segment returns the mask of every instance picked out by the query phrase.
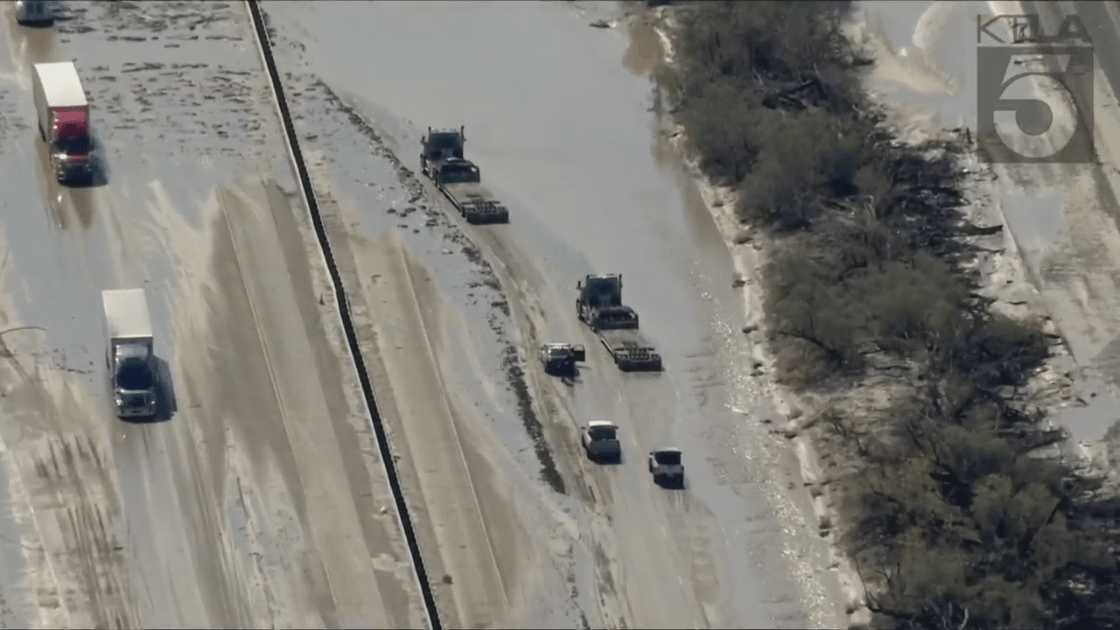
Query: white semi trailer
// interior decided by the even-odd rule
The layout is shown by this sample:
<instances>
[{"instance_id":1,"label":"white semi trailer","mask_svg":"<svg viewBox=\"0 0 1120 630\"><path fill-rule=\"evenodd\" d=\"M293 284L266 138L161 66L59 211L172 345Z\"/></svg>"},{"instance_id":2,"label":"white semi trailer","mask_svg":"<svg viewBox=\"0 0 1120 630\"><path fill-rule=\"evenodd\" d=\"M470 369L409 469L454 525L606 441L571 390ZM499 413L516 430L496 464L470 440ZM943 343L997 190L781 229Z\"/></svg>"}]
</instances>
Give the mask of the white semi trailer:
<instances>
[{"instance_id":1,"label":"white semi trailer","mask_svg":"<svg viewBox=\"0 0 1120 630\"><path fill-rule=\"evenodd\" d=\"M155 417L157 408L153 331L144 289L104 290L101 295L103 300L106 343L106 361L118 416L122 418Z\"/></svg>"}]
</instances>

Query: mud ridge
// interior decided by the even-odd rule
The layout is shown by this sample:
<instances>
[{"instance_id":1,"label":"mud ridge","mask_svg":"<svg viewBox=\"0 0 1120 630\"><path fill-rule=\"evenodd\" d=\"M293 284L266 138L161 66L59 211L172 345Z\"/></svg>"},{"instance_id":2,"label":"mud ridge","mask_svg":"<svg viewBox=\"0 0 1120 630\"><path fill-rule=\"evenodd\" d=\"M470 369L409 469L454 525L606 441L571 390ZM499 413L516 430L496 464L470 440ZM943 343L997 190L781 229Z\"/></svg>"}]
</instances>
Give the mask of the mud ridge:
<instances>
[{"instance_id":1,"label":"mud ridge","mask_svg":"<svg viewBox=\"0 0 1120 630\"><path fill-rule=\"evenodd\" d=\"M490 304L492 309L487 319L491 329L502 348L500 353L502 366L507 378L507 386L517 399L518 414L525 429L533 444L535 453L540 464L540 476L556 492L566 496L567 489L544 432L544 427L536 413L524 369L524 358L520 356L517 345L510 337L507 325L512 316L501 282L490 264L482 255L480 249L471 242L470 238L451 221L444 223L450 230L445 239L460 246L460 251L475 268L483 280L479 285L489 288L497 294ZM310 88L320 90L327 104L346 117L353 126L372 143L374 154L388 161L394 168L399 182L409 194L409 203L415 203L426 196L425 186L418 176L402 162L365 117L348 104L321 79L314 79ZM401 213L407 215L413 208L407 208Z\"/></svg>"},{"instance_id":2,"label":"mud ridge","mask_svg":"<svg viewBox=\"0 0 1120 630\"><path fill-rule=\"evenodd\" d=\"M256 0L246 0L261 55L266 68L289 146L292 160L297 172L316 235L332 282L340 318L350 352L368 408L399 519L409 548L409 552L432 630L442 630L442 624L429 577L422 556L416 531L411 519L385 429L377 407L370 377L361 354L357 334L350 314L349 303L338 267L333 257L331 247L317 202L309 173L303 158L293 120L287 104L280 76L271 48L271 40L263 13Z\"/></svg>"}]
</instances>

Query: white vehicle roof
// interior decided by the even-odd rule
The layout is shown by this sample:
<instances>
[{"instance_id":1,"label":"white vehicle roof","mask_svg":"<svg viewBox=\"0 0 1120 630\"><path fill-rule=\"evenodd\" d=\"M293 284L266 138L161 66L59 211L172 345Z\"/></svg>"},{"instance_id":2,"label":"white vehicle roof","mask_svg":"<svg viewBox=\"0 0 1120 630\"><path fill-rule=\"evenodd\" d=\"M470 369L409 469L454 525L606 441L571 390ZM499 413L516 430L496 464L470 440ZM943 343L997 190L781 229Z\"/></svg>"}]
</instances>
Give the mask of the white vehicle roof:
<instances>
[{"instance_id":1,"label":"white vehicle roof","mask_svg":"<svg viewBox=\"0 0 1120 630\"><path fill-rule=\"evenodd\" d=\"M595 420L588 423L589 428L607 427L614 428L619 428L613 423L608 421L602 420Z\"/></svg>"},{"instance_id":2,"label":"white vehicle roof","mask_svg":"<svg viewBox=\"0 0 1120 630\"><path fill-rule=\"evenodd\" d=\"M663 448L658 448L653 451L654 454L665 453L681 453L681 449L674 447L661 447Z\"/></svg>"},{"instance_id":3,"label":"white vehicle roof","mask_svg":"<svg viewBox=\"0 0 1120 630\"><path fill-rule=\"evenodd\" d=\"M38 74L42 84L45 98L50 107L83 107L88 105L85 93L73 62L35 63L34 68Z\"/></svg>"},{"instance_id":4,"label":"white vehicle roof","mask_svg":"<svg viewBox=\"0 0 1120 630\"><path fill-rule=\"evenodd\" d=\"M115 339L152 337L152 325L143 289L125 289L102 291L104 311L110 336Z\"/></svg>"}]
</instances>

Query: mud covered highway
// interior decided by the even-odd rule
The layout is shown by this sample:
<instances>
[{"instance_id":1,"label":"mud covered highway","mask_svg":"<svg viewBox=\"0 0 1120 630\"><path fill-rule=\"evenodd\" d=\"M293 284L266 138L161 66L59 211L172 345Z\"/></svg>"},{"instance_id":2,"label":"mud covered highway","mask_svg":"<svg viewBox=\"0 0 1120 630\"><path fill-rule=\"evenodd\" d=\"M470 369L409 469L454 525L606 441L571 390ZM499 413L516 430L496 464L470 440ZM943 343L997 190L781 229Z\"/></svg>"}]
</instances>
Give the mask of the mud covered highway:
<instances>
[{"instance_id":1,"label":"mud covered highway","mask_svg":"<svg viewBox=\"0 0 1120 630\"><path fill-rule=\"evenodd\" d=\"M5 550L0 621L11 627L416 627L424 625L417 588L351 364L345 354L322 268L296 188L245 8L240 4L73 2L52 30L17 27L5 3L0 62L0 185L3 189L3 328L36 327L4 334L0 438L6 494L0 528ZM118 421L108 399L100 325L100 290L145 287L156 327L156 353L167 371L166 422L140 425ZM97 154L106 182L86 190L61 188L47 172L30 93L31 63L76 59L91 101Z\"/></svg>"},{"instance_id":2,"label":"mud covered highway","mask_svg":"<svg viewBox=\"0 0 1120 630\"><path fill-rule=\"evenodd\" d=\"M843 623L841 596L792 457L767 423L779 417L758 371L723 239L657 129L648 74L660 52L655 35L607 3L457 3L263 2L280 76L388 441L379 446L345 340L333 289L293 168L245 4L204 2L70 2L52 29L18 27L5 4L0 61L0 183L3 187L0 325L0 453L5 491L0 517L0 624L23 627L425 627L424 602L378 447L390 450L442 622L445 627L833 627ZM130 425L115 418L107 394L98 292L137 286L147 289L156 325L156 350L168 376L165 422ZM32 63L74 59L89 95L102 180L92 188L60 188L48 172L29 91ZM667 361L664 375L622 375L570 312L576 280L596 272L624 274L627 298ZM466 227L416 170L420 136L428 125L467 126L468 153L513 213L510 226ZM601 468L584 461L576 427L602 417L622 426L624 465ZM535 349L544 340L587 344L589 362L573 388L540 374ZM684 448L690 486L668 493L650 483L644 453L666 443ZM420 54L400 54L418 40L432 44ZM599 18L619 22L610 30L588 29Z\"/></svg>"},{"instance_id":3,"label":"mud covered highway","mask_svg":"<svg viewBox=\"0 0 1120 630\"><path fill-rule=\"evenodd\" d=\"M804 513L807 501L792 457L763 421L779 416L765 393L766 377L751 373L753 346L740 331L745 317L726 248L698 194L660 138L648 73L661 54L656 34L608 3L265 3L277 60L364 349L438 602L448 626L607 627L833 627L842 624L843 606L818 531ZM666 358L663 375L621 374L571 311L576 283L585 273L623 273L626 302L638 309L644 328ZM417 170L420 139L428 125L466 127L467 154L512 213L509 226L467 227ZM614 468L587 464L578 445L577 425L604 417L621 425L625 463ZM537 345L547 340L586 343L589 362L571 389L543 375L534 361ZM684 448L691 483L685 492L666 492L651 484L643 460L649 448L672 443ZM617 20L614 30L588 29L595 19ZM465 533L477 542L464 548L456 544Z\"/></svg>"}]
</instances>

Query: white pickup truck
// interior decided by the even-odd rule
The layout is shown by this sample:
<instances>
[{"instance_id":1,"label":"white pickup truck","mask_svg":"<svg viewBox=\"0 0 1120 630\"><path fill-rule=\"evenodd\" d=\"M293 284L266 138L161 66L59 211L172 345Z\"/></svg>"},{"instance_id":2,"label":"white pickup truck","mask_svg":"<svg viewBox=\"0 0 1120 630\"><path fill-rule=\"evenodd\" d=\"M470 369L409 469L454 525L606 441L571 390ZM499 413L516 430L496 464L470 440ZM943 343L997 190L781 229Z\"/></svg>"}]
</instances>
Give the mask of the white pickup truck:
<instances>
[{"instance_id":1,"label":"white pickup truck","mask_svg":"<svg viewBox=\"0 0 1120 630\"><path fill-rule=\"evenodd\" d=\"M621 451L621 444L617 437L618 426L608 421L597 420L589 422L582 431L582 445L588 457L595 461L608 461L619 462L622 456Z\"/></svg>"}]
</instances>

